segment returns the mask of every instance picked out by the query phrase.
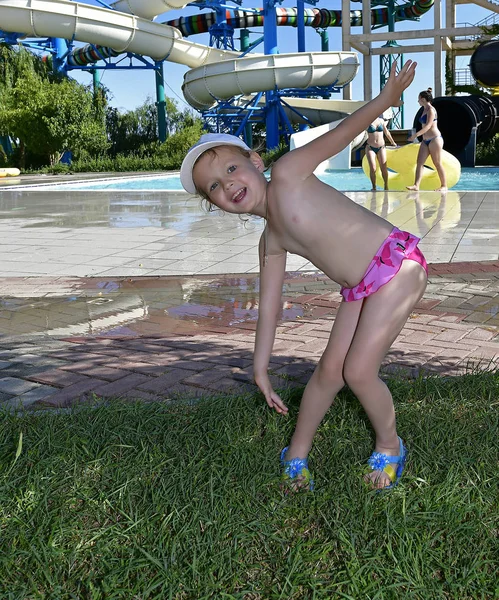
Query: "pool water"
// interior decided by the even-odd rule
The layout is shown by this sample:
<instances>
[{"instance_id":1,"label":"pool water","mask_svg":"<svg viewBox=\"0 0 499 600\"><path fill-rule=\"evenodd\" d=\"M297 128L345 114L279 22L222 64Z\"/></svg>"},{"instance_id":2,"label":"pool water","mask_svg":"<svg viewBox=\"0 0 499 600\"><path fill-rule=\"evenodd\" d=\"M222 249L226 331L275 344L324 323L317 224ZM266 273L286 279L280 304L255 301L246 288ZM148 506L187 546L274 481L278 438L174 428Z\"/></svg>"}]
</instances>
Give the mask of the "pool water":
<instances>
[{"instance_id":1,"label":"pool water","mask_svg":"<svg viewBox=\"0 0 499 600\"><path fill-rule=\"evenodd\" d=\"M148 175L131 178L119 178L104 180L98 182L92 181L69 184L63 184L48 186L43 186L43 189L94 190L130 190L153 191L183 191L178 175L172 175L152 176ZM499 167L480 167L476 168L463 168L460 180L452 189L458 191L490 191L499 190ZM319 176L321 180L342 191L367 191L371 189L371 183L360 167L347 170L338 170L325 172Z\"/></svg>"}]
</instances>

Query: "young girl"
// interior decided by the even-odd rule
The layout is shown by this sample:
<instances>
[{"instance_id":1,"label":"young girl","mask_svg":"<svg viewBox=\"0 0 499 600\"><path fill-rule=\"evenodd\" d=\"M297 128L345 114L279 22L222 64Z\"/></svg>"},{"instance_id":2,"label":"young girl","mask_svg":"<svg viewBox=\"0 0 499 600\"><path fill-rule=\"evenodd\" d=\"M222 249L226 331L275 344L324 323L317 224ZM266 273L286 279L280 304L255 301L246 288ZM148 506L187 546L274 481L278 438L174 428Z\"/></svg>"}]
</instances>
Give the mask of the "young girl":
<instances>
[{"instance_id":1,"label":"young girl","mask_svg":"<svg viewBox=\"0 0 499 600\"><path fill-rule=\"evenodd\" d=\"M416 64L408 60L397 76L393 65L389 79L379 96L357 111L334 129L280 158L273 167L271 182L266 181L262 159L237 137L223 134L206 134L188 153L181 167L181 181L187 192L199 194L221 209L236 214L251 213L265 218L267 223L260 242L260 297L254 359L254 377L269 406L284 415L289 411L272 386L267 373L280 311L287 252L302 255L341 286L343 299L338 311L328 344L304 392L295 431L290 444L280 455L285 475L294 489L301 487L313 489L307 459L316 430L340 389L347 383L359 399L372 423L376 437L375 450L368 462L372 470L367 477L375 488L390 487L399 480L404 466L406 451L396 429L394 408L390 391L377 375L382 361L425 289L427 278L426 262L417 246L419 238L398 229L382 218L355 203L338 191L317 179L313 173L320 163L343 149L382 112L395 103L414 78Z\"/></svg>"},{"instance_id":2,"label":"young girl","mask_svg":"<svg viewBox=\"0 0 499 600\"><path fill-rule=\"evenodd\" d=\"M365 149L366 156L370 170L370 177L372 185L372 191L376 191L376 160L378 161L384 182L384 189L388 191L388 173L386 153L384 141L385 135L392 146L397 146L387 128L382 114L372 122L367 129L368 137Z\"/></svg>"},{"instance_id":3,"label":"young girl","mask_svg":"<svg viewBox=\"0 0 499 600\"><path fill-rule=\"evenodd\" d=\"M418 191L421 181L425 162L430 154L440 179L441 185L436 191L445 192L447 188L446 175L441 162L441 154L443 147L443 139L437 125L437 114L435 109L431 104L433 100L432 93L432 88L426 90L419 93L418 102L424 109L419 121L422 128L409 138L410 143L414 141L420 136L424 136L418 152L415 181L413 186L407 186L408 190Z\"/></svg>"}]
</instances>

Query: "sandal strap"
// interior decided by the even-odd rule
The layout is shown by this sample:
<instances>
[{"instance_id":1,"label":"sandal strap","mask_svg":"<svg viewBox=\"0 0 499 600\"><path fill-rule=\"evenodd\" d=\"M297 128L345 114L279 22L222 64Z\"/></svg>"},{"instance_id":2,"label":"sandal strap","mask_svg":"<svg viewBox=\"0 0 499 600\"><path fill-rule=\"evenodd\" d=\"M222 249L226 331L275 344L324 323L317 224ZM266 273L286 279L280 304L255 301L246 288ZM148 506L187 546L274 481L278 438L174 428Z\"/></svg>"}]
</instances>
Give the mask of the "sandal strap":
<instances>
[{"instance_id":1,"label":"sandal strap","mask_svg":"<svg viewBox=\"0 0 499 600\"><path fill-rule=\"evenodd\" d=\"M406 450L402 440L399 436L399 455L395 456L391 456L384 453L373 452L367 462L373 471L381 471L386 473L392 482L392 484L398 480L403 470L406 458ZM392 465L394 463L398 465L396 470Z\"/></svg>"},{"instance_id":2,"label":"sandal strap","mask_svg":"<svg viewBox=\"0 0 499 600\"><path fill-rule=\"evenodd\" d=\"M283 476L287 477L292 480L300 476L309 483L310 490L313 490L314 485L309 468L307 458L301 458L297 457L290 460L285 460L284 458L289 447L285 447L282 451L280 457L281 464L284 468Z\"/></svg>"}]
</instances>

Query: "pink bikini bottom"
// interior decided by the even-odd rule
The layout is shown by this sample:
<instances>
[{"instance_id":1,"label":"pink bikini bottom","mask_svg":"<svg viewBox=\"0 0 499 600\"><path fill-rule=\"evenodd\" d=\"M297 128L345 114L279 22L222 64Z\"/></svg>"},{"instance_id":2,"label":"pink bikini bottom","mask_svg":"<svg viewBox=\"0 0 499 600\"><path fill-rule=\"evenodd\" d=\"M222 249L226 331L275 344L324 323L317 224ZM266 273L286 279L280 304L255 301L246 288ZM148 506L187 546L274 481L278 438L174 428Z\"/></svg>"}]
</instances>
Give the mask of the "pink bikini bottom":
<instances>
[{"instance_id":1,"label":"pink bikini bottom","mask_svg":"<svg viewBox=\"0 0 499 600\"><path fill-rule=\"evenodd\" d=\"M399 272L403 260L407 259L419 263L428 275L428 268L424 256L417 246L420 238L394 227L390 234L379 248L359 284L352 288L341 288L341 293L345 301L349 302L362 299L374 293L382 286L389 282Z\"/></svg>"}]
</instances>

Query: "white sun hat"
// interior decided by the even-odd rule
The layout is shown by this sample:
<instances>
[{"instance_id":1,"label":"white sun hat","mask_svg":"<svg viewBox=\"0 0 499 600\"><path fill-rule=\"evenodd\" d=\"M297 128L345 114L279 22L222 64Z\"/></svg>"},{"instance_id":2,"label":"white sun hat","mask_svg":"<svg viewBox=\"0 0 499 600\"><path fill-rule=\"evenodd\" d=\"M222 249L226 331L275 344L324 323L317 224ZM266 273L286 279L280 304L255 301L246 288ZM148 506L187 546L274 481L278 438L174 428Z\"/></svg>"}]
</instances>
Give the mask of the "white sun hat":
<instances>
[{"instance_id":1,"label":"white sun hat","mask_svg":"<svg viewBox=\"0 0 499 600\"><path fill-rule=\"evenodd\" d=\"M181 165L180 176L181 184L188 193L195 194L196 190L192 175L193 168L198 158L208 149L222 145L230 145L237 146L251 153L251 150L243 140L235 136L229 134L215 133L203 134L199 141L193 146L189 150Z\"/></svg>"}]
</instances>

